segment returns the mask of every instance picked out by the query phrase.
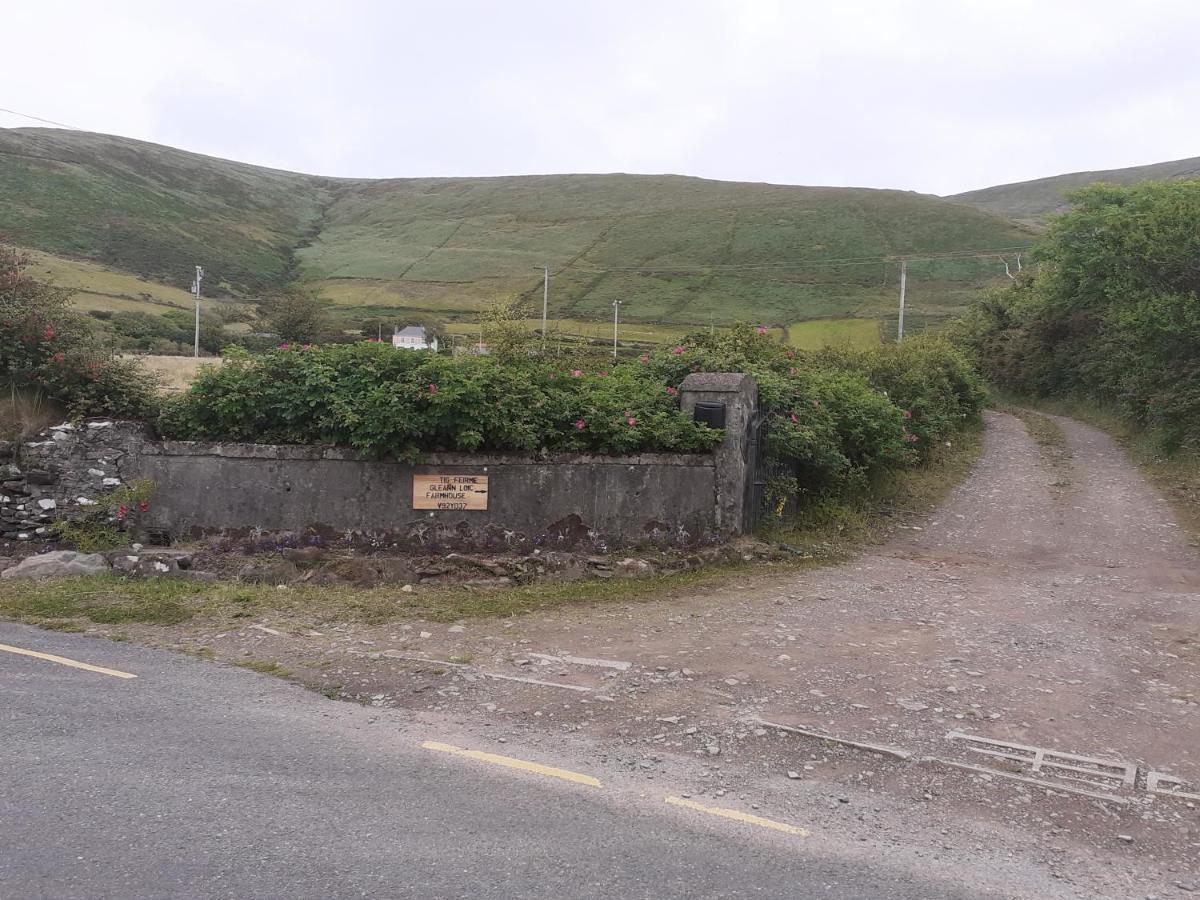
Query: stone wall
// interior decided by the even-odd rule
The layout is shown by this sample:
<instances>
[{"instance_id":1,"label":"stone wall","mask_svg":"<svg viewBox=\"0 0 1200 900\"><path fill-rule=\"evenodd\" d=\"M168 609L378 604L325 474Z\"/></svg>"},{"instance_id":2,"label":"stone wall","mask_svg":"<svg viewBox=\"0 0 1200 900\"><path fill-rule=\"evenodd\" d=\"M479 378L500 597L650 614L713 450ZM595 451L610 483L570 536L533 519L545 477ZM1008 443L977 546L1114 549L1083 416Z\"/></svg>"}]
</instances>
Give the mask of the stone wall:
<instances>
[{"instance_id":1,"label":"stone wall","mask_svg":"<svg viewBox=\"0 0 1200 900\"><path fill-rule=\"evenodd\" d=\"M148 509L126 522L141 540L187 539L206 534L250 535L288 533L288 540L319 542L330 539L381 546L419 547L435 551L475 547L516 550L537 547L590 547L598 550L643 543L680 546L709 542L743 531L750 523L744 509L747 483L746 425L753 417L758 389L747 375L690 375L681 388L681 408L691 411L699 399L727 404L725 440L712 453L612 456L560 454L545 458L508 454L430 454L418 465L371 459L340 448L157 441L141 425L103 421L56 426L23 446L0 445L0 537L12 541L50 541L53 520L76 515L104 501L104 494L138 477L154 482ZM416 475L486 475L489 481L486 509L415 509L413 492Z\"/></svg>"},{"instance_id":2,"label":"stone wall","mask_svg":"<svg viewBox=\"0 0 1200 900\"><path fill-rule=\"evenodd\" d=\"M347 450L289 446L160 442L142 447L140 472L157 484L143 525L182 537L211 533L292 532L306 538L342 539L382 546L398 545L443 550L467 547L511 548L577 546L609 547L641 542L687 544L713 539L720 531L716 509L716 469L713 455L646 454L622 457L560 454L548 459L506 454L429 454L420 465L367 459ZM489 478L487 510L421 510L413 508L413 475L485 475Z\"/></svg>"},{"instance_id":3,"label":"stone wall","mask_svg":"<svg viewBox=\"0 0 1200 900\"><path fill-rule=\"evenodd\" d=\"M105 421L93 421L76 425L66 424L49 429L32 442L21 444L0 442L0 538L12 541L47 541L53 538L49 528L54 520L97 505L97 498L137 476L141 448L149 437L145 427L136 424Z\"/></svg>"}]
</instances>

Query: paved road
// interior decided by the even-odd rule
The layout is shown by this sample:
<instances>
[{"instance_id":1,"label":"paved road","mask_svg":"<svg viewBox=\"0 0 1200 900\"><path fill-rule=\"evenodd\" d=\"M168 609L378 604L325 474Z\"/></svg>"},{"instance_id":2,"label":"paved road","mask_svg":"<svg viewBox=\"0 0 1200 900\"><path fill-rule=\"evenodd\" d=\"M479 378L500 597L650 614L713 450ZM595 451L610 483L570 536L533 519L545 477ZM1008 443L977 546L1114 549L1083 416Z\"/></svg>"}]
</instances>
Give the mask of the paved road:
<instances>
[{"instance_id":1,"label":"paved road","mask_svg":"<svg viewBox=\"0 0 1200 900\"><path fill-rule=\"evenodd\" d=\"M980 897L977 890L957 892L889 869L815 854L801 838L615 793L424 749L421 742L438 739L405 715L331 701L267 676L130 645L0 623L0 642L138 675L130 680L0 650L0 898L340 898L344 897L497 898L643 897L920 898Z\"/></svg>"}]
</instances>

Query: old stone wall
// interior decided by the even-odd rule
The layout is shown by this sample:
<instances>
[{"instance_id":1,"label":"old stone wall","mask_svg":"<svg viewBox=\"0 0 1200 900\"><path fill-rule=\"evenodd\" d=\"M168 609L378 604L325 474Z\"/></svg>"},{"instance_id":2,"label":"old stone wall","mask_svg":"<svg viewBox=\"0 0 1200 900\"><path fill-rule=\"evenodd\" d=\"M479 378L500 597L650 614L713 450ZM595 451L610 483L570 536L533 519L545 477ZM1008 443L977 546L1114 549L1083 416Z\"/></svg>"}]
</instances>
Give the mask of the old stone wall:
<instances>
[{"instance_id":1,"label":"old stone wall","mask_svg":"<svg viewBox=\"0 0 1200 900\"><path fill-rule=\"evenodd\" d=\"M13 541L45 541L53 539L49 528L54 520L96 506L101 497L137 475L141 450L148 438L145 428L138 424L106 421L93 421L76 425L66 424L49 429L32 442L22 443L0 442L0 538Z\"/></svg>"}]
</instances>

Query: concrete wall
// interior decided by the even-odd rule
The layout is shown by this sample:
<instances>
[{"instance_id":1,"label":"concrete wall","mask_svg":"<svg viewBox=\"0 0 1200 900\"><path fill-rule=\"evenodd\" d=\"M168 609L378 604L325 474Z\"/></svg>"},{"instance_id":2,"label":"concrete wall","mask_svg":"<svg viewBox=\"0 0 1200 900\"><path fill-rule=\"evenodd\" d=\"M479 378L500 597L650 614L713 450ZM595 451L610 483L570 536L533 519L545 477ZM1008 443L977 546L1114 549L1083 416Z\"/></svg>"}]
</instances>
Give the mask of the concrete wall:
<instances>
[{"instance_id":1,"label":"concrete wall","mask_svg":"<svg viewBox=\"0 0 1200 900\"><path fill-rule=\"evenodd\" d=\"M55 427L24 448L0 447L0 540L52 540L51 521L106 507L106 493L134 479L149 478L156 484L145 512L130 509L126 524L142 536L185 538L207 533L288 532L377 543L446 547L594 546L599 550L642 542L692 544L742 532L751 522L745 510L748 477L747 425L754 417L758 391L751 377L737 374L692 374L680 386L681 408L690 412L701 399L726 404L726 437L713 452L700 454L645 454L625 456L558 455L545 459L506 454L431 454L419 465L367 459L349 450L319 447L155 441L144 427L128 423L94 422ZM413 509L413 475L488 475L487 509L423 510Z\"/></svg>"},{"instance_id":2,"label":"concrete wall","mask_svg":"<svg viewBox=\"0 0 1200 900\"><path fill-rule=\"evenodd\" d=\"M548 460L502 454L430 454L422 465L363 459L350 451L307 447L179 442L148 442L141 449L139 474L154 480L157 486L143 526L169 531L176 537L216 531L252 530L306 532L391 543L451 546L591 545L604 547L650 540L684 544L710 539L720 531L716 501L716 463L713 455L646 454L626 457L560 455ZM485 475L489 476L487 510L413 510L414 474Z\"/></svg>"}]
</instances>

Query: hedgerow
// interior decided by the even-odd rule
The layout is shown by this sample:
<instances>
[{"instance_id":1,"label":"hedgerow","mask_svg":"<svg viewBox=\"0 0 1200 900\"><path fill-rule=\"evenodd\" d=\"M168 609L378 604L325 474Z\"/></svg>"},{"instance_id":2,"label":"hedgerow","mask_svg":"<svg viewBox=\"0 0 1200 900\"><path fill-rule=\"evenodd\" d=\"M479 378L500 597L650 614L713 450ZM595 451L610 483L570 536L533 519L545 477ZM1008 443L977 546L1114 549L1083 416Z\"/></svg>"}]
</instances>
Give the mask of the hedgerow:
<instances>
[{"instance_id":1,"label":"hedgerow","mask_svg":"<svg viewBox=\"0 0 1200 900\"><path fill-rule=\"evenodd\" d=\"M158 425L166 438L342 445L373 455L413 461L430 451L482 451L626 453L644 451L698 452L715 446L722 434L696 423L679 409L679 389L691 372L747 372L758 381L761 403L768 412L769 465L802 500L861 488L874 472L920 463L932 446L978 416L985 397L979 381L960 353L946 342L926 339L864 351L844 350L808 353L787 349L754 328L740 327L718 335L696 334L677 345L616 364L597 358L564 361L528 353L457 357L402 351L377 342L316 347L289 346L258 355L235 353L224 367L205 369L187 391L166 405Z\"/></svg>"},{"instance_id":2,"label":"hedgerow","mask_svg":"<svg viewBox=\"0 0 1200 900\"><path fill-rule=\"evenodd\" d=\"M947 341L927 337L865 350L837 349L807 352L786 348L766 335L765 330L740 327L721 334L694 334L678 345L643 358L654 379L676 384L691 371L748 372L758 381L761 405L768 411L768 466L788 479L802 501L823 495L844 494L862 489L874 474L888 469L921 464L935 444L978 418L986 400L984 385L964 355Z\"/></svg>"},{"instance_id":3,"label":"hedgerow","mask_svg":"<svg viewBox=\"0 0 1200 900\"><path fill-rule=\"evenodd\" d=\"M1200 236L1200 180L1165 183L1147 182L1129 187L1094 185L1071 194L1072 210L1054 219L1036 251L1037 269L1027 271L1017 283L974 304L957 328L960 340L973 353L987 378L1010 393L1080 398L1115 408L1130 424L1157 434L1165 451L1200 447Z\"/></svg>"},{"instance_id":4,"label":"hedgerow","mask_svg":"<svg viewBox=\"0 0 1200 900\"><path fill-rule=\"evenodd\" d=\"M609 368L557 366L539 358L516 361L476 357L451 357L392 349L391 345L365 342L360 344L285 348L257 355L235 354L225 366L204 371L185 393L167 406L159 422L163 435L180 438L345 445L372 455L414 460L429 451L488 451L624 453L647 450L687 452L709 449L721 436L680 412L673 392L629 364Z\"/></svg>"}]
</instances>

